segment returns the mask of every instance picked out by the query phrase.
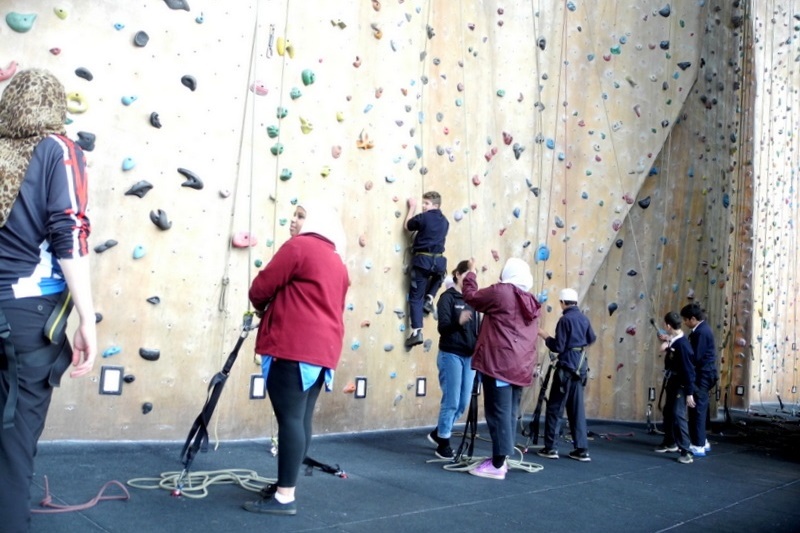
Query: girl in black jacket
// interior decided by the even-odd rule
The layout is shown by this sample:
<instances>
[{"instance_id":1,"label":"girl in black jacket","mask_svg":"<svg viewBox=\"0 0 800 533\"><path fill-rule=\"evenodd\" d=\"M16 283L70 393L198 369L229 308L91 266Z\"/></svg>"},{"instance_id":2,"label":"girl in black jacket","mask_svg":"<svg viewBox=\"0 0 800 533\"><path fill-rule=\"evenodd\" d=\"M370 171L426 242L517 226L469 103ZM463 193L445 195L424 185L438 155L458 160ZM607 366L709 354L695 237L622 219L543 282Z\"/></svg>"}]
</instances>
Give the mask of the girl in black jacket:
<instances>
[{"instance_id":1,"label":"girl in black jacket","mask_svg":"<svg viewBox=\"0 0 800 533\"><path fill-rule=\"evenodd\" d=\"M438 320L438 331L440 335L437 365L439 372L439 380L442 396L437 427L428 436L428 440L436 446L436 456L443 459L451 459L454 455L450 442L452 427L465 411L470 401L475 372L471 367L471 361L476 342L479 322L477 312L465 303L461 292L463 276L468 272L468 261L464 260L460 262L452 273L453 286L447 289L440 297L437 304Z\"/></svg>"}]
</instances>

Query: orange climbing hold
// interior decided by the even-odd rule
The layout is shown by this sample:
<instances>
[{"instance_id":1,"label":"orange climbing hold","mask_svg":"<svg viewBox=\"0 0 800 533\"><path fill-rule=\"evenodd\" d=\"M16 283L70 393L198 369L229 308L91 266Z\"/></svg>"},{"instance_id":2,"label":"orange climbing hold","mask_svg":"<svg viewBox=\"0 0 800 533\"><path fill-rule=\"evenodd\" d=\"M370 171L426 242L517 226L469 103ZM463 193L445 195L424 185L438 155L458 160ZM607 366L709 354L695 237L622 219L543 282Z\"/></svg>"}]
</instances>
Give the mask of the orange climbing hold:
<instances>
[{"instance_id":1,"label":"orange climbing hold","mask_svg":"<svg viewBox=\"0 0 800 533\"><path fill-rule=\"evenodd\" d=\"M374 148L374 143L369 137L365 130L362 130L356 143L358 149L366 150Z\"/></svg>"}]
</instances>

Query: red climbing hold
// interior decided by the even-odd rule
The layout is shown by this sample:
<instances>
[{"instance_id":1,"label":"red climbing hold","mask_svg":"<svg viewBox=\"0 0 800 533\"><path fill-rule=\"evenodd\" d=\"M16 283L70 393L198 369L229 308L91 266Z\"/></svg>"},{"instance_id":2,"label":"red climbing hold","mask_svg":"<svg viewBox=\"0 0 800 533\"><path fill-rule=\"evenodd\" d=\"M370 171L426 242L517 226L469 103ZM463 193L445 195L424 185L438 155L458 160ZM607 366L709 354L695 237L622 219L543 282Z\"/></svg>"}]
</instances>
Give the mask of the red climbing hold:
<instances>
[{"instance_id":1,"label":"red climbing hold","mask_svg":"<svg viewBox=\"0 0 800 533\"><path fill-rule=\"evenodd\" d=\"M247 232L237 232L232 239L232 245L237 248L245 248L254 246L257 244L257 240L255 236Z\"/></svg>"},{"instance_id":2,"label":"red climbing hold","mask_svg":"<svg viewBox=\"0 0 800 533\"><path fill-rule=\"evenodd\" d=\"M8 66L4 69L0 69L0 81L4 81L10 79L16 72L17 68L17 64L15 61L11 61Z\"/></svg>"},{"instance_id":3,"label":"red climbing hold","mask_svg":"<svg viewBox=\"0 0 800 533\"><path fill-rule=\"evenodd\" d=\"M502 132L503 140L503 141L506 145L510 145L513 141L513 139L512 135L506 132Z\"/></svg>"}]
</instances>

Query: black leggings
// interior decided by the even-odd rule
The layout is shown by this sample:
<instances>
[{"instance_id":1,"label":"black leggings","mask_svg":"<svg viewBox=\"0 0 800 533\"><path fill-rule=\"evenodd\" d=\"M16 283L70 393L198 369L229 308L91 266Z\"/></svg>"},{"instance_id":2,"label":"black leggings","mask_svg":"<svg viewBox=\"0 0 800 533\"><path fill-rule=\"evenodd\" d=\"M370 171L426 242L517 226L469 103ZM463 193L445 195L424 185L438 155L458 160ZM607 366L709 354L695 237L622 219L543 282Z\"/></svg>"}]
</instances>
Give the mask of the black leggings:
<instances>
[{"instance_id":1,"label":"black leggings","mask_svg":"<svg viewBox=\"0 0 800 533\"><path fill-rule=\"evenodd\" d=\"M273 359L269 371L267 381L267 389L278 424L278 439L279 445L277 486L284 488L295 487L302 462L307 453L312 438L312 421L315 405L324 381L325 369L321 370L316 382L307 390L303 391L299 363L295 361Z\"/></svg>"}]
</instances>

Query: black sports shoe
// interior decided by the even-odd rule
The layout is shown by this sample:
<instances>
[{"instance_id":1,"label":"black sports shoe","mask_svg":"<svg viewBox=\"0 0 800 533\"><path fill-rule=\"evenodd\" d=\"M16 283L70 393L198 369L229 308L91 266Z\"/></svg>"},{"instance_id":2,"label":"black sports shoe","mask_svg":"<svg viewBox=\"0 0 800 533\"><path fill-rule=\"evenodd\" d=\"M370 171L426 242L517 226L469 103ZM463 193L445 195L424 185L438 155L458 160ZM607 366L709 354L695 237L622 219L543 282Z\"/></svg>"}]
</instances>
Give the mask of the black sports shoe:
<instances>
[{"instance_id":1,"label":"black sports shoe","mask_svg":"<svg viewBox=\"0 0 800 533\"><path fill-rule=\"evenodd\" d=\"M434 428L427 436L428 441L432 444L438 447L442 445L442 441L443 440L438 437L438 428Z\"/></svg>"},{"instance_id":2,"label":"black sports shoe","mask_svg":"<svg viewBox=\"0 0 800 533\"><path fill-rule=\"evenodd\" d=\"M438 458L450 460L454 458L455 454L451 446L446 444L441 444L443 445L438 446L435 452L435 454Z\"/></svg>"},{"instance_id":3,"label":"black sports shoe","mask_svg":"<svg viewBox=\"0 0 800 533\"><path fill-rule=\"evenodd\" d=\"M405 342L405 347L409 348L423 343L423 336L422 331L423 330L419 329L408 337Z\"/></svg>"},{"instance_id":4,"label":"black sports shoe","mask_svg":"<svg viewBox=\"0 0 800 533\"><path fill-rule=\"evenodd\" d=\"M543 448L539 450L538 449L537 454L539 456L550 459L558 459L559 455L557 451L553 449Z\"/></svg>"},{"instance_id":5,"label":"black sports shoe","mask_svg":"<svg viewBox=\"0 0 800 533\"><path fill-rule=\"evenodd\" d=\"M283 504L273 497L268 499L262 499L255 501L251 501L243 503L243 508L249 512L279 515L296 515L297 512L296 501Z\"/></svg>"},{"instance_id":6,"label":"black sports shoe","mask_svg":"<svg viewBox=\"0 0 800 533\"><path fill-rule=\"evenodd\" d=\"M588 452L584 449L574 449L567 455L571 458L583 462L590 462L591 460Z\"/></svg>"}]
</instances>

